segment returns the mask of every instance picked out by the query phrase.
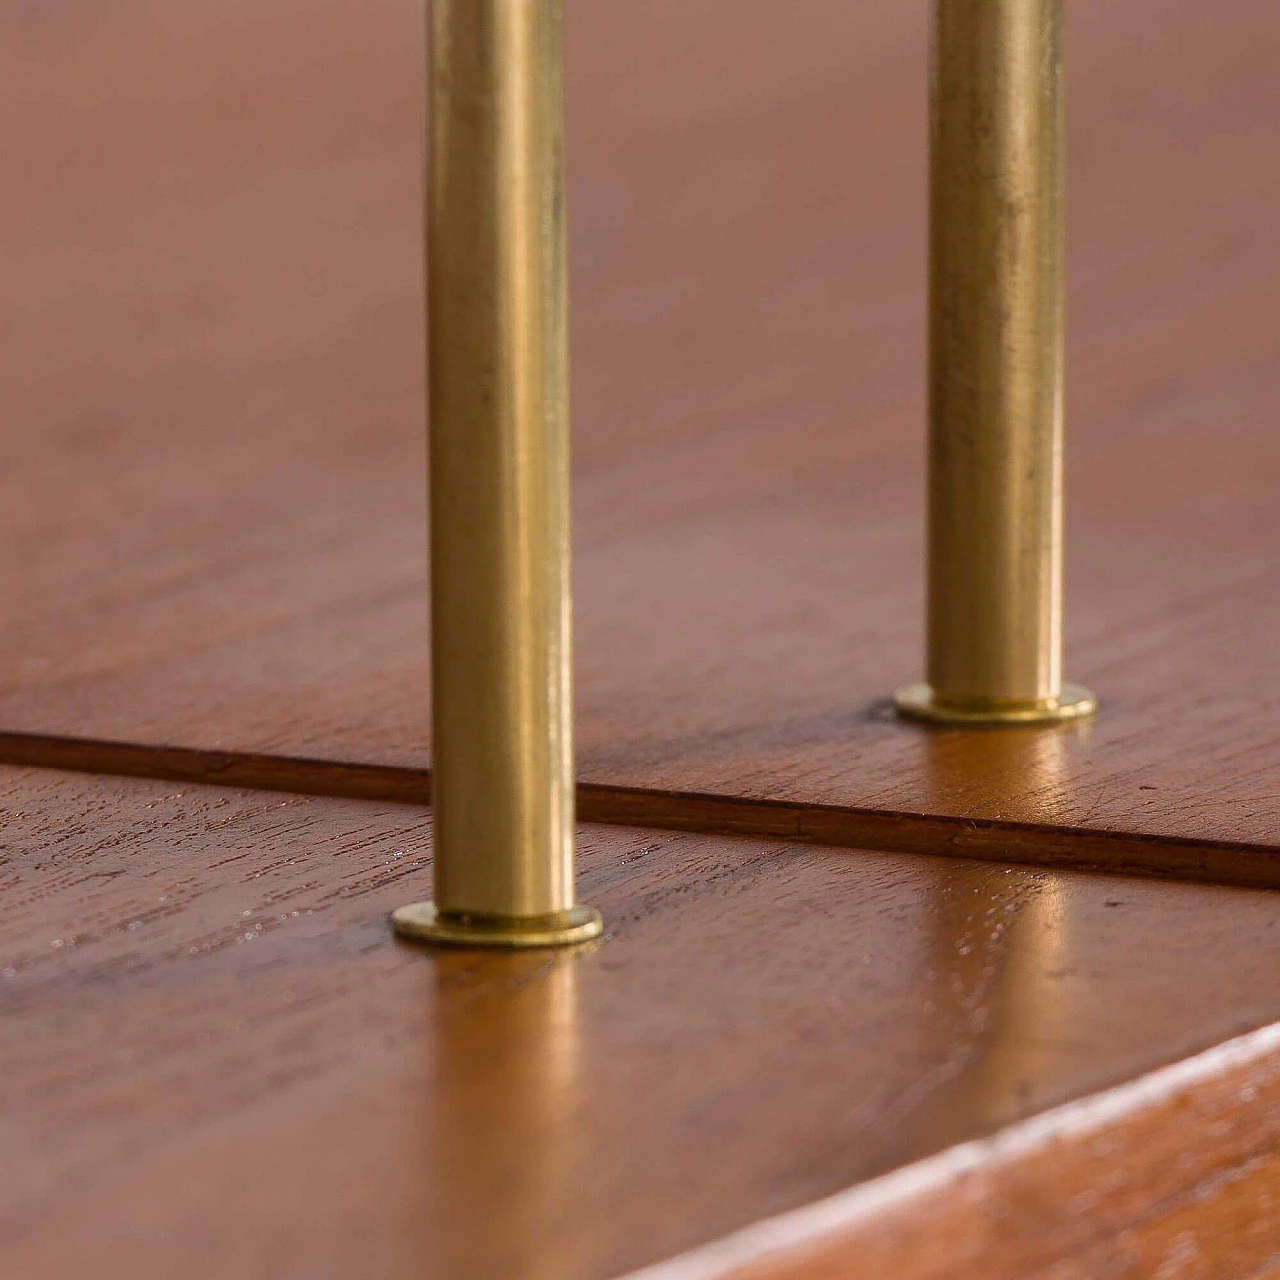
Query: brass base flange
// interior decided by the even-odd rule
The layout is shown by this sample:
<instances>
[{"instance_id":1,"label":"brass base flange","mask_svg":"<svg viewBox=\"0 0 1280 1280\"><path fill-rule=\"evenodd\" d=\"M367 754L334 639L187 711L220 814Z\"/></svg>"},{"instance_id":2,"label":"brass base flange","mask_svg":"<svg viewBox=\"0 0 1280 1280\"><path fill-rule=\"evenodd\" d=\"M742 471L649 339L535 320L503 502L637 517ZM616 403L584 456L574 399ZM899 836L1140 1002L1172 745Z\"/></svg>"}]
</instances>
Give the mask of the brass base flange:
<instances>
[{"instance_id":1,"label":"brass base flange","mask_svg":"<svg viewBox=\"0 0 1280 1280\"><path fill-rule=\"evenodd\" d=\"M1020 725L1076 720L1093 715L1098 710L1098 700L1091 691L1081 686L1065 684L1058 698L1022 702L958 703L939 700L928 683L918 683L900 689L894 696L899 715L912 719L937 724L958 725Z\"/></svg>"},{"instance_id":2,"label":"brass base flange","mask_svg":"<svg viewBox=\"0 0 1280 1280\"><path fill-rule=\"evenodd\" d=\"M588 941L600 936L603 930L603 919L595 909L580 905L566 911L543 916L521 917L504 917L437 911L434 902L414 903L398 909L390 916L394 930L401 937L441 945L510 948L527 948L565 946Z\"/></svg>"}]
</instances>

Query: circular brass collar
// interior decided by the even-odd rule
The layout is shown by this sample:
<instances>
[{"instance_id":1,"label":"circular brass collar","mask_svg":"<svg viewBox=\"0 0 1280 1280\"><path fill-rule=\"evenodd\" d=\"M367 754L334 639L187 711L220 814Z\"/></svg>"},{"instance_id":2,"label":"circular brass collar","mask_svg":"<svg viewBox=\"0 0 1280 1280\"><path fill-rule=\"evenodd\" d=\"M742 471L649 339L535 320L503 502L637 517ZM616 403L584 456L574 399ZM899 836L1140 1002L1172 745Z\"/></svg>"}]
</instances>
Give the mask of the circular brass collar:
<instances>
[{"instance_id":1,"label":"circular brass collar","mask_svg":"<svg viewBox=\"0 0 1280 1280\"><path fill-rule=\"evenodd\" d=\"M936 724L959 725L1012 725L1059 722L1079 719L1093 715L1098 710L1098 700L1091 691L1081 686L1065 684L1058 698L1022 702L958 703L939 700L928 683L917 683L899 690L894 697L899 715L912 719Z\"/></svg>"},{"instance_id":2,"label":"circular brass collar","mask_svg":"<svg viewBox=\"0 0 1280 1280\"><path fill-rule=\"evenodd\" d=\"M401 937L440 945L521 948L563 946L588 941L602 934L603 922L599 912L582 905L552 915L528 917L500 917L437 911L434 903L427 901L398 908L390 917L395 931Z\"/></svg>"}]
</instances>

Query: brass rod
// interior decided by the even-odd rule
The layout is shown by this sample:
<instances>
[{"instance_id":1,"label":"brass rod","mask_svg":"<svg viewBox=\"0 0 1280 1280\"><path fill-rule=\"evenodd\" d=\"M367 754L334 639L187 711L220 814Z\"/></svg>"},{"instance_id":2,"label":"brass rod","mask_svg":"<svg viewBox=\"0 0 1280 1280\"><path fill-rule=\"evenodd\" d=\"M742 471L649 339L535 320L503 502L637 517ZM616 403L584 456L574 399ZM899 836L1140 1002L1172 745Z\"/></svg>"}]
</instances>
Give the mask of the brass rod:
<instances>
[{"instance_id":1,"label":"brass rod","mask_svg":"<svg viewBox=\"0 0 1280 1280\"><path fill-rule=\"evenodd\" d=\"M557 945L598 935L601 917L575 901L567 363L567 291L563 186L562 3L558 0L435 0L430 4L427 202L433 720L434 902L403 908L392 917L399 933L438 942L509 946Z\"/></svg>"},{"instance_id":2,"label":"brass rod","mask_svg":"<svg viewBox=\"0 0 1280 1280\"><path fill-rule=\"evenodd\" d=\"M1064 260L1063 0L933 0L930 62L929 411L927 683L900 691L898 705L905 715L952 722L1023 722L1078 717L1097 709L1092 693L1062 683Z\"/></svg>"}]
</instances>

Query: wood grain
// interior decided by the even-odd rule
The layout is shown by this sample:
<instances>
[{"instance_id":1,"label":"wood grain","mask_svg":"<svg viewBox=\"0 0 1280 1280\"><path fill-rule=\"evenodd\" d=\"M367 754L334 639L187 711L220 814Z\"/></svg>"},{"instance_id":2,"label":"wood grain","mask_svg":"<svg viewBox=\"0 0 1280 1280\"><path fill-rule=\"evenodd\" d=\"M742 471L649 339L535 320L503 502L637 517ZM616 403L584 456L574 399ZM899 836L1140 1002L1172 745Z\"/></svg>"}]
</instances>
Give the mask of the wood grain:
<instances>
[{"instance_id":1,"label":"wood grain","mask_svg":"<svg viewBox=\"0 0 1280 1280\"><path fill-rule=\"evenodd\" d=\"M575 796L581 821L713 834L799 840L810 844L995 860L1018 865L1070 868L1253 888L1280 888L1280 863L1271 850L1251 844L1136 835L1079 828L776 801L746 800L695 792L668 792L581 783ZM0 764L176 782L233 786L305 795L427 805L431 800L431 771L392 765L346 764L325 759L139 744L52 735L0 733Z\"/></svg>"},{"instance_id":2,"label":"wood grain","mask_svg":"<svg viewBox=\"0 0 1280 1280\"><path fill-rule=\"evenodd\" d=\"M610 922L604 945L570 954L511 956L421 951L392 939L385 914L426 889L430 815L403 805L283 796L4 768L0 931L0 1155L11 1176L0 1212L0 1273L30 1280L99 1277L326 1277L605 1280L952 1149L1272 1022L1280 1015L1280 941L1273 894L764 842L602 827L582 830L582 890ZM932 1235L968 1219L979 1244L997 1228L1005 1252L1123 1241L1163 1220L1186 1223L1202 1253L1225 1249L1220 1233L1247 1217L1251 1240L1270 1238L1275 1220L1235 1191L1241 1161L1274 1171L1276 1055L1255 1054L1248 1078L1215 1070L1185 1097L1186 1125L1120 1132L1110 1165L1087 1123L1059 1141L1051 1165L1127 1171L1126 1192L1087 1202L1045 1193L1035 1213L994 1224L972 1211L974 1178L956 1179L902 1245L930 1255ZM1005 1181L997 1142L983 1166Z\"/></svg>"},{"instance_id":3,"label":"wood grain","mask_svg":"<svg viewBox=\"0 0 1280 1280\"><path fill-rule=\"evenodd\" d=\"M1098 1276L1177 1277L1181 1280L1262 1280L1280 1265L1276 1206L1280 1193L1280 1162L1277 1158L1280 1078L1274 1053L1280 1038L1274 1026L1081 1104L1070 1105L987 1139L940 1155L632 1276L630 1280L823 1280L890 1275L911 1280L1010 1275L1029 1280L1093 1280Z\"/></svg>"},{"instance_id":4,"label":"wood grain","mask_svg":"<svg viewBox=\"0 0 1280 1280\"><path fill-rule=\"evenodd\" d=\"M921 671L924 6L795 0L783 22L764 0L575 7L569 25L577 465L580 776L607 787L1135 836L1280 847L1276 568L1279 365L1273 355L1280 179L1271 158L1280 94L1271 62L1280 16L1259 0L1212 7L1186 0L1072 4L1069 676L1098 688L1106 706L1096 725L1071 732L935 733L895 722L884 698ZM11 159L0 228L8 247L0 367L5 412L0 430L0 726L9 731L418 768L427 765L418 150L419 20L413 0L39 5L1 0L0 117Z\"/></svg>"}]
</instances>

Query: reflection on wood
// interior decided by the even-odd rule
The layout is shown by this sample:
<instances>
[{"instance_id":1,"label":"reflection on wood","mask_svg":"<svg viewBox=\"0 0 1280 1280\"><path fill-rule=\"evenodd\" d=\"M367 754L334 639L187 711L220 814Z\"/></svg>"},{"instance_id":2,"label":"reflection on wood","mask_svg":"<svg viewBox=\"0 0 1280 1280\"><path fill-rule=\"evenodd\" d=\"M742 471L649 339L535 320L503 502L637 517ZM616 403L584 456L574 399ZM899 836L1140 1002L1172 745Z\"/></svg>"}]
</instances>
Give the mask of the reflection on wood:
<instances>
[{"instance_id":1,"label":"reflection on wood","mask_svg":"<svg viewBox=\"0 0 1280 1280\"><path fill-rule=\"evenodd\" d=\"M584 1104L578 974L581 953L494 956L487 983L478 991L468 993L459 981L465 959L436 957L429 1123L425 1137L430 1173L432 1254L427 1273L450 1277L507 1276L530 1280L559 1280L582 1272L581 1260L574 1257L580 1246L571 1205L586 1138L579 1121Z\"/></svg>"},{"instance_id":2,"label":"reflection on wood","mask_svg":"<svg viewBox=\"0 0 1280 1280\"><path fill-rule=\"evenodd\" d=\"M953 1067L954 1077L945 1092L918 1111L912 1122L946 1131L963 1115L976 1115L994 1130L1044 1106L1039 1093L1078 1014L1063 992L1067 922L1063 883L1059 878L1012 870L996 883L959 876L944 894L934 897L936 953L928 976L940 1014L955 1025L976 1028Z\"/></svg>"},{"instance_id":3,"label":"reflection on wood","mask_svg":"<svg viewBox=\"0 0 1280 1280\"><path fill-rule=\"evenodd\" d=\"M1069 823L1072 814L1069 787L1071 750L1085 748L1095 726L1088 720L1041 728L1007 728L1002 731L934 732L924 735L921 745L925 784L933 794L954 796L961 807L988 803L991 796L1002 797L991 818L1012 823Z\"/></svg>"}]
</instances>

